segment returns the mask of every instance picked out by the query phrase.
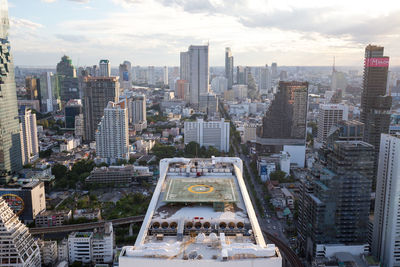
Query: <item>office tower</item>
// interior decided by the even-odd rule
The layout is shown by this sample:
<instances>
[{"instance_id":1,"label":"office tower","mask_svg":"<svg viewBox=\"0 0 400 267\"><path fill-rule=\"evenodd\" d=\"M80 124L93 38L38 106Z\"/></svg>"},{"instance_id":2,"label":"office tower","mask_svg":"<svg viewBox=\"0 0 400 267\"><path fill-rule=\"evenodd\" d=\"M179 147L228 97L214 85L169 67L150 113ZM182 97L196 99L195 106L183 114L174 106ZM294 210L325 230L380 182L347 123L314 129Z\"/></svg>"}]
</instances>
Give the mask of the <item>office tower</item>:
<instances>
[{"instance_id":1,"label":"office tower","mask_svg":"<svg viewBox=\"0 0 400 267\"><path fill-rule=\"evenodd\" d=\"M119 159L129 159L129 136L128 113L127 107L125 101L122 101L118 103L109 102L107 106L104 110L104 115L98 125L98 128L96 132L96 155L107 162L114 163Z\"/></svg>"},{"instance_id":2,"label":"office tower","mask_svg":"<svg viewBox=\"0 0 400 267\"><path fill-rule=\"evenodd\" d=\"M345 121L341 120L343 121L338 121L337 124L332 126L329 131L327 138L327 142L331 142L331 140L346 141L362 141L363 139L364 128L364 124L358 121L354 120Z\"/></svg>"},{"instance_id":3,"label":"office tower","mask_svg":"<svg viewBox=\"0 0 400 267\"><path fill-rule=\"evenodd\" d=\"M56 111L59 109L60 99L60 89L57 75L55 75L51 72L44 72L40 77L40 84L41 106L41 111L45 113Z\"/></svg>"},{"instance_id":4,"label":"office tower","mask_svg":"<svg viewBox=\"0 0 400 267\"><path fill-rule=\"evenodd\" d=\"M259 80L258 82L260 94L268 94L268 93L271 88L271 74L267 64L265 67L260 67Z\"/></svg>"},{"instance_id":5,"label":"office tower","mask_svg":"<svg viewBox=\"0 0 400 267\"><path fill-rule=\"evenodd\" d=\"M20 130L18 116L17 100L13 61L10 52L10 44L8 40L8 33L9 25L7 1L1 0L0 3L0 57L1 55L0 67L2 70L0 80L0 90L1 94L0 101L0 128L1 132L0 139L0 176L6 176L9 174L14 173L22 168L22 163L20 141Z\"/></svg>"},{"instance_id":6,"label":"office tower","mask_svg":"<svg viewBox=\"0 0 400 267\"><path fill-rule=\"evenodd\" d=\"M230 124L223 119L220 121L205 121L202 119L197 119L197 121L184 121L184 141L185 145L191 142L195 142L202 146L208 147L212 146L220 151L229 152L230 142L229 144L230 136Z\"/></svg>"},{"instance_id":7,"label":"office tower","mask_svg":"<svg viewBox=\"0 0 400 267\"><path fill-rule=\"evenodd\" d=\"M271 65L271 74L273 79L277 78L278 76L278 74L277 63L273 62Z\"/></svg>"},{"instance_id":8,"label":"office tower","mask_svg":"<svg viewBox=\"0 0 400 267\"><path fill-rule=\"evenodd\" d=\"M228 79L225 79L227 78L220 76L216 76L218 77L213 78L211 82L211 88L212 92L218 95L223 95L226 90L227 92L228 88Z\"/></svg>"},{"instance_id":9,"label":"office tower","mask_svg":"<svg viewBox=\"0 0 400 267\"><path fill-rule=\"evenodd\" d=\"M61 61L57 64L56 69L56 71L58 75L62 75L66 77L76 77L76 70L74 66L72 65L72 61L68 56L64 55L61 59Z\"/></svg>"},{"instance_id":10,"label":"office tower","mask_svg":"<svg viewBox=\"0 0 400 267\"><path fill-rule=\"evenodd\" d=\"M24 165L32 162L38 158L39 154L39 145L37 133L37 129L36 114L32 113L30 109L24 108L21 112L19 116L20 120L21 151L22 157L22 162Z\"/></svg>"},{"instance_id":11,"label":"office tower","mask_svg":"<svg viewBox=\"0 0 400 267\"><path fill-rule=\"evenodd\" d=\"M377 184L375 204L372 243L372 251L375 257L380 260L381 266L400 266L400 249L399 245L400 239L398 232L400 225L399 217L400 211L399 197L400 193L400 164L399 160L400 156L400 135L394 135L382 134L381 137L377 178Z\"/></svg>"},{"instance_id":12,"label":"office tower","mask_svg":"<svg viewBox=\"0 0 400 267\"><path fill-rule=\"evenodd\" d=\"M256 267L263 266L278 267L282 266L282 258L278 248L273 244L266 244L243 178L243 164L240 158L217 157L210 159L196 159L182 158L162 159L159 164L160 176L146 215L134 246L123 247L119 257L119 267L136 266L199 266L203 264L210 266L252 266Z\"/></svg>"},{"instance_id":13,"label":"office tower","mask_svg":"<svg viewBox=\"0 0 400 267\"><path fill-rule=\"evenodd\" d=\"M147 122L146 111L147 113L146 104L146 99L145 95L139 95L134 97L132 101L132 124L138 124L143 122Z\"/></svg>"},{"instance_id":14,"label":"office tower","mask_svg":"<svg viewBox=\"0 0 400 267\"><path fill-rule=\"evenodd\" d=\"M99 73L98 73L100 77L110 77L111 75L111 66L109 60L103 59L99 61Z\"/></svg>"},{"instance_id":15,"label":"office tower","mask_svg":"<svg viewBox=\"0 0 400 267\"><path fill-rule=\"evenodd\" d=\"M190 61L189 52L180 52L180 79L189 81L190 79Z\"/></svg>"},{"instance_id":16,"label":"office tower","mask_svg":"<svg viewBox=\"0 0 400 267\"><path fill-rule=\"evenodd\" d=\"M118 77L84 77L83 86L83 102L84 122L85 126L84 135L84 140L89 142L95 140L95 133L97 126L101 119L104 113L104 109L107 105L109 101L117 102L119 98L119 86Z\"/></svg>"},{"instance_id":17,"label":"office tower","mask_svg":"<svg viewBox=\"0 0 400 267\"><path fill-rule=\"evenodd\" d=\"M72 64L72 60L68 56L64 55L61 59L56 68L57 72L57 80L59 84L60 92L60 97L61 101L67 102L71 99L80 99L79 88L79 82L76 76L76 69Z\"/></svg>"},{"instance_id":18,"label":"office tower","mask_svg":"<svg viewBox=\"0 0 400 267\"><path fill-rule=\"evenodd\" d=\"M31 76L27 76L25 79L25 87L27 92L27 96L29 100L39 100L41 99L40 94L40 79L36 78L38 77Z\"/></svg>"},{"instance_id":19,"label":"office tower","mask_svg":"<svg viewBox=\"0 0 400 267\"><path fill-rule=\"evenodd\" d=\"M168 80L168 68L169 67L165 66L163 68L163 83L164 85L168 85L169 81Z\"/></svg>"},{"instance_id":20,"label":"office tower","mask_svg":"<svg viewBox=\"0 0 400 267\"><path fill-rule=\"evenodd\" d=\"M1 265L4 266L29 267L37 267L41 266L40 250L37 243L30 234L28 227L24 225L2 197L0 197L0 228L1 236L0 255Z\"/></svg>"},{"instance_id":21,"label":"office tower","mask_svg":"<svg viewBox=\"0 0 400 267\"><path fill-rule=\"evenodd\" d=\"M154 66L149 66L147 70L147 84L150 85L154 85L156 84L155 77L155 73Z\"/></svg>"},{"instance_id":22,"label":"office tower","mask_svg":"<svg viewBox=\"0 0 400 267\"><path fill-rule=\"evenodd\" d=\"M318 125L318 132L317 141L321 143L325 141L330 131L332 126L336 125L339 121L348 120L348 106L344 105L336 104L323 104L319 106Z\"/></svg>"},{"instance_id":23,"label":"office tower","mask_svg":"<svg viewBox=\"0 0 400 267\"><path fill-rule=\"evenodd\" d=\"M247 73L245 71L245 67L241 66L237 66L237 74L236 76L237 82L235 83L240 84L246 84L247 86L247 75L246 77Z\"/></svg>"},{"instance_id":24,"label":"office tower","mask_svg":"<svg viewBox=\"0 0 400 267\"><path fill-rule=\"evenodd\" d=\"M204 93L208 93L209 89L209 45L203 46L195 46L191 45L188 52L189 60L189 73L190 93L190 104L198 107L200 95Z\"/></svg>"},{"instance_id":25,"label":"office tower","mask_svg":"<svg viewBox=\"0 0 400 267\"><path fill-rule=\"evenodd\" d=\"M130 62L128 61L124 61L123 63L119 65L119 72L120 88L124 90L130 90L132 87L132 67Z\"/></svg>"},{"instance_id":26,"label":"office tower","mask_svg":"<svg viewBox=\"0 0 400 267\"><path fill-rule=\"evenodd\" d=\"M228 89L231 89L233 84L233 79L234 59L232 55L231 49L228 46L225 50L225 76L228 81Z\"/></svg>"},{"instance_id":27,"label":"office tower","mask_svg":"<svg viewBox=\"0 0 400 267\"><path fill-rule=\"evenodd\" d=\"M182 100L189 101L189 96L190 91L189 90L189 86L190 86L188 81L184 80L177 80L176 82L176 86L175 95L178 99Z\"/></svg>"},{"instance_id":28,"label":"office tower","mask_svg":"<svg viewBox=\"0 0 400 267\"><path fill-rule=\"evenodd\" d=\"M75 129L74 133L75 137L77 137L84 138L85 134L84 133L85 130L84 117L83 113L80 114L76 116L75 117L75 125L74 129Z\"/></svg>"},{"instance_id":29,"label":"office tower","mask_svg":"<svg viewBox=\"0 0 400 267\"><path fill-rule=\"evenodd\" d=\"M113 231L113 227L111 223L105 223L104 228L97 229L96 232L73 232L68 236L68 240L69 262L75 262L75 261L88 264L92 263L97 264L112 263L113 259L114 235Z\"/></svg>"},{"instance_id":30,"label":"office tower","mask_svg":"<svg viewBox=\"0 0 400 267\"><path fill-rule=\"evenodd\" d=\"M308 92L308 82L286 82L280 81L277 93L263 119L263 124L258 132L257 143L268 148L269 152L277 153L281 151L283 145L305 145L307 112Z\"/></svg>"},{"instance_id":31,"label":"office tower","mask_svg":"<svg viewBox=\"0 0 400 267\"><path fill-rule=\"evenodd\" d=\"M204 93L200 95L199 104L199 111L206 113L209 116L214 116L218 114L218 98L216 95L216 94L210 92L208 93Z\"/></svg>"},{"instance_id":32,"label":"office tower","mask_svg":"<svg viewBox=\"0 0 400 267\"><path fill-rule=\"evenodd\" d=\"M327 252L323 250L329 245L336 245L343 252L347 251L346 246L362 246L367 247L368 222L370 207L371 189L373 174L374 149L372 145L362 141L340 141L333 139L321 148L311 171L300 183L298 228L299 232L300 249L308 259L320 256L324 257Z\"/></svg>"},{"instance_id":33,"label":"office tower","mask_svg":"<svg viewBox=\"0 0 400 267\"><path fill-rule=\"evenodd\" d=\"M69 100L64 109L65 121L65 128L70 129L75 129L75 120L77 115L78 117L81 113L82 115L82 103L80 99L76 99L72 100Z\"/></svg>"},{"instance_id":34,"label":"office tower","mask_svg":"<svg viewBox=\"0 0 400 267\"><path fill-rule=\"evenodd\" d=\"M379 155L380 139L381 133L389 133L390 117L390 112L392 101L391 96L388 96L386 91L387 87L387 81L389 62L389 57L383 56L384 48L382 47L372 45L368 45L365 50L363 88L361 98L361 122L365 123L364 141L371 144L375 147L376 157Z\"/></svg>"}]
</instances>

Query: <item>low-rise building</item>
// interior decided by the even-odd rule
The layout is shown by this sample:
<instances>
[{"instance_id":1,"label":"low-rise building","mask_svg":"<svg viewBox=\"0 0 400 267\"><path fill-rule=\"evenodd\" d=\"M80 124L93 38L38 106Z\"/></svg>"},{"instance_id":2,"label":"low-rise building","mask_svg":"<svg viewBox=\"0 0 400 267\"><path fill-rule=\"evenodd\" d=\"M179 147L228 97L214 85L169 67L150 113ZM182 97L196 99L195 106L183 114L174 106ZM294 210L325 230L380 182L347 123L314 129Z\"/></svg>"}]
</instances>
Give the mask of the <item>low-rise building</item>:
<instances>
[{"instance_id":1,"label":"low-rise building","mask_svg":"<svg viewBox=\"0 0 400 267\"><path fill-rule=\"evenodd\" d=\"M57 262L58 258L58 252L57 241L49 241L39 240L38 243L40 250L42 266L52 266Z\"/></svg>"},{"instance_id":2,"label":"low-rise building","mask_svg":"<svg viewBox=\"0 0 400 267\"><path fill-rule=\"evenodd\" d=\"M74 211L73 217L74 219L85 218L89 220L93 220L96 219L100 220L101 218L101 213L100 209L78 209Z\"/></svg>"},{"instance_id":3,"label":"low-rise building","mask_svg":"<svg viewBox=\"0 0 400 267\"><path fill-rule=\"evenodd\" d=\"M71 210L61 211L57 211L47 210L49 211L44 211L37 215L35 219L35 226L38 227L43 227L60 226L69 221L72 217L72 212Z\"/></svg>"},{"instance_id":4,"label":"low-rise building","mask_svg":"<svg viewBox=\"0 0 400 267\"><path fill-rule=\"evenodd\" d=\"M72 262L76 261L84 263L94 263L92 264L111 263L113 260L113 255L114 239L113 228L111 223L106 223L104 228L96 230L96 228L94 232L75 232L69 235L68 240L69 261Z\"/></svg>"}]
</instances>

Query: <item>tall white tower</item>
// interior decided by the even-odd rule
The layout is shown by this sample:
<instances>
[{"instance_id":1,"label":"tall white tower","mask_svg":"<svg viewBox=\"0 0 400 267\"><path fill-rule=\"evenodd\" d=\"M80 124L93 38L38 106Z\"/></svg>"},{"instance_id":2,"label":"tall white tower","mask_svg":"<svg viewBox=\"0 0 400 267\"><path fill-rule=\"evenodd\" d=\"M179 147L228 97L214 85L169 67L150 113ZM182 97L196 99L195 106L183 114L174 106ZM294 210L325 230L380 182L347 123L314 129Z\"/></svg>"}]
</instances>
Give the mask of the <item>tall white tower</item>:
<instances>
[{"instance_id":1,"label":"tall white tower","mask_svg":"<svg viewBox=\"0 0 400 267\"><path fill-rule=\"evenodd\" d=\"M104 60L100 60L99 67L99 75L102 77L110 77L111 75L111 68L109 60L103 59Z\"/></svg>"},{"instance_id":2,"label":"tall white tower","mask_svg":"<svg viewBox=\"0 0 400 267\"><path fill-rule=\"evenodd\" d=\"M164 85L168 85L168 68L169 67L165 66L163 68L163 81Z\"/></svg>"},{"instance_id":3,"label":"tall white tower","mask_svg":"<svg viewBox=\"0 0 400 267\"><path fill-rule=\"evenodd\" d=\"M36 114L32 114L31 110L25 109L21 115L20 113L20 122L21 120L20 126L21 130L20 134L21 138L21 144L22 160L24 165L29 163L38 158L39 150L37 133L37 129Z\"/></svg>"},{"instance_id":4,"label":"tall white tower","mask_svg":"<svg viewBox=\"0 0 400 267\"><path fill-rule=\"evenodd\" d=\"M8 205L6 201L0 196L0 231L1 235L0 252L0 266L27 267L40 267L41 265L40 249L36 241L32 237L29 232L29 229L19 220L17 216Z\"/></svg>"},{"instance_id":5,"label":"tall white tower","mask_svg":"<svg viewBox=\"0 0 400 267\"><path fill-rule=\"evenodd\" d=\"M96 152L99 157L110 163L114 163L119 159L129 159L129 144L128 113L125 101L118 102L120 103L109 102L107 106L104 110L104 114L98 126L96 133Z\"/></svg>"},{"instance_id":6,"label":"tall white tower","mask_svg":"<svg viewBox=\"0 0 400 267\"><path fill-rule=\"evenodd\" d=\"M400 228L400 141L400 136L382 134L380 142L379 158L377 178L377 182L373 230L372 247L372 251L375 257L380 260L382 266L400 266L400 236L398 232Z\"/></svg>"}]
</instances>

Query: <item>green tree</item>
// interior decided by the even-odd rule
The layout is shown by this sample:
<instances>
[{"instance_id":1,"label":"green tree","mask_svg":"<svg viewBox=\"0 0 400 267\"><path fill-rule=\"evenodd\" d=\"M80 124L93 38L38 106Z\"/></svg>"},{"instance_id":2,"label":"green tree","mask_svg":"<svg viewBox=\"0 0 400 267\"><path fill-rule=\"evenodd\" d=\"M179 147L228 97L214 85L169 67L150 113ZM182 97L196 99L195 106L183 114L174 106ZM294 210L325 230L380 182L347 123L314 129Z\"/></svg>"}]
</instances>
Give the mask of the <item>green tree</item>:
<instances>
[{"instance_id":1,"label":"green tree","mask_svg":"<svg viewBox=\"0 0 400 267\"><path fill-rule=\"evenodd\" d=\"M194 142L189 142L185 147L184 149L185 157L192 158L198 156L200 152L200 145L198 143Z\"/></svg>"},{"instance_id":2,"label":"green tree","mask_svg":"<svg viewBox=\"0 0 400 267\"><path fill-rule=\"evenodd\" d=\"M284 181L286 177L286 173L282 171L278 170L275 171L270 174L270 179L272 180L276 180L280 182L283 182Z\"/></svg>"},{"instance_id":3,"label":"green tree","mask_svg":"<svg viewBox=\"0 0 400 267\"><path fill-rule=\"evenodd\" d=\"M66 166L59 164L55 164L52 168L52 174L55 176L56 180L64 178L66 175L68 170Z\"/></svg>"}]
</instances>

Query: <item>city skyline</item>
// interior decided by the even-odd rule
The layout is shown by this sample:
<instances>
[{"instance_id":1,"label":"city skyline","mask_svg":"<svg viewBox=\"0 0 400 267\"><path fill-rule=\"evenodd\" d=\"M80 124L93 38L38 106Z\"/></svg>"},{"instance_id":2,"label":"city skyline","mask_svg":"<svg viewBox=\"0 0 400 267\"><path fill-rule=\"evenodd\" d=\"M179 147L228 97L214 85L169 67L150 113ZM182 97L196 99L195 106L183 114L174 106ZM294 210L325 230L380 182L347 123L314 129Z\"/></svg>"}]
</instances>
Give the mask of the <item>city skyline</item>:
<instances>
[{"instance_id":1,"label":"city skyline","mask_svg":"<svg viewBox=\"0 0 400 267\"><path fill-rule=\"evenodd\" d=\"M386 51L391 57L391 66L400 66L400 52L395 48L400 39L398 18L395 14L400 10L400 3L385 1L380 5L370 5L357 1L314 4L310 1L289 1L283 4L278 1L251 1L239 0L234 3L220 0L198 2L186 0L163 1L159 0L144 1L140 0L41 0L31 1L22 4L19 0L9 0L11 26L10 33L16 65L31 66L51 66L64 54L70 55L74 65L81 66L93 65L104 55L110 60L112 66L117 66L126 59L131 61L133 65L179 66L179 52L184 50L190 44L204 45L210 43L210 66L224 66L224 48L230 46L235 57L235 65L263 65L278 61L278 65L330 66L334 55L338 66L362 66L363 48L370 43L384 46Z\"/></svg>"}]
</instances>

